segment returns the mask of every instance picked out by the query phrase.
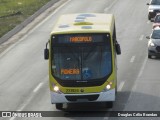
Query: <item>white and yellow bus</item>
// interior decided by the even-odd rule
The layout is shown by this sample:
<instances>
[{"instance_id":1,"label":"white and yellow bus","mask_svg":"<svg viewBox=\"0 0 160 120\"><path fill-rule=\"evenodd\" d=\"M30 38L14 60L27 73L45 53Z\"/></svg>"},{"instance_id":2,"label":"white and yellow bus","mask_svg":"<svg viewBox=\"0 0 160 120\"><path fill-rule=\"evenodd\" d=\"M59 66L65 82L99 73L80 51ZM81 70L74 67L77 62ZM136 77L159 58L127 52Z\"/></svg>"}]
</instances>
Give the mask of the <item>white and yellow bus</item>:
<instances>
[{"instance_id":1,"label":"white and yellow bus","mask_svg":"<svg viewBox=\"0 0 160 120\"><path fill-rule=\"evenodd\" d=\"M79 14L70 14L62 15L58 20L52 32L51 33L49 41L46 43L46 47L44 51L44 55L45 59L49 59L49 80L51 96L51 103L56 105L57 110L63 108L63 103L68 103L91 102L103 102L107 103L108 107L112 107L114 101L115 101L117 89L117 70L116 53L121 54L120 46L116 39L116 33L114 16L111 14L89 13L81 13Z\"/></svg>"}]
</instances>

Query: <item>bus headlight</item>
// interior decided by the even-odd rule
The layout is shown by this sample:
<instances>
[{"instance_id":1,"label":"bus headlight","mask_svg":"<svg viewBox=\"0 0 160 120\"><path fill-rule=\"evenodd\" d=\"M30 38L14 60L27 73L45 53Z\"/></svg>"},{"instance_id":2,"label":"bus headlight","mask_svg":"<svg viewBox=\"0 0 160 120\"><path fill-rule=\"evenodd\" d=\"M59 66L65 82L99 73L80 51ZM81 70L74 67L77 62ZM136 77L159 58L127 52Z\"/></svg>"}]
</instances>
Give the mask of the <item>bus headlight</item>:
<instances>
[{"instance_id":1,"label":"bus headlight","mask_svg":"<svg viewBox=\"0 0 160 120\"><path fill-rule=\"evenodd\" d=\"M55 92L58 92L59 91L59 87L58 86L54 86L53 88Z\"/></svg>"},{"instance_id":2,"label":"bus headlight","mask_svg":"<svg viewBox=\"0 0 160 120\"><path fill-rule=\"evenodd\" d=\"M102 91L105 92L109 90L110 90L113 83L111 82L109 82L109 84L105 87L106 88Z\"/></svg>"},{"instance_id":3,"label":"bus headlight","mask_svg":"<svg viewBox=\"0 0 160 120\"><path fill-rule=\"evenodd\" d=\"M107 91L108 90L112 87L111 86L110 84L106 86Z\"/></svg>"},{"instance_id":4,"label":"bus headlight","mask_svg":"<svg viewBox=\"0 0 160 120\"><path fill-rule=\"evenodd\" d=\"M54 92L61 94L63 92L61 92L59 87L53 84L52 85Z\"/></svg>"}]
</instances>

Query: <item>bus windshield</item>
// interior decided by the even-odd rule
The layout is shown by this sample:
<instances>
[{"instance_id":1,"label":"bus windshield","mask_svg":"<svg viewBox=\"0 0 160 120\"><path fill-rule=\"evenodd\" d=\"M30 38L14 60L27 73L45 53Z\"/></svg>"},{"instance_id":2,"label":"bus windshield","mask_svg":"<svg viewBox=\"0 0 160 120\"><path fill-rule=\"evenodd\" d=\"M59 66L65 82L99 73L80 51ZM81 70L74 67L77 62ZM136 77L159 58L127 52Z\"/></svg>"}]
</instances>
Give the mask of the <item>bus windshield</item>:
<instances>
[{"instance_id":1,"label":"bus windshield","mask_svg":"<svg viewBox=\"0 0 160 120\"><path fill-rule=\"evenodd\" d=\"M51 61L52 67L52 75L62 80L73 80L86 81L94 79L98 79L103 78L110 75L112 71L112 64L111 49L110 36L105 34L96 35L92 36L91 34L89 35L78 35L78 38L75 37L75 35L71 35L71 39L67 36L68 38L65 35L60 37L60 39L64 38L65 41L74 39L73 40L75 44L70 43L68 46L68 43L64 43L62 46L56 45L53 41L52 44L54 44L52 48L52 63ZM54 37L56 38L51 41L55 40L58 41L58 37ZM77 38L78 44L75 45L76 41ZM85 44L81 44L81 42L85 42ZM80 37L83 36L83 38ZM89 36L88 38L86 37Z\"/></svg>"}]
</instances>

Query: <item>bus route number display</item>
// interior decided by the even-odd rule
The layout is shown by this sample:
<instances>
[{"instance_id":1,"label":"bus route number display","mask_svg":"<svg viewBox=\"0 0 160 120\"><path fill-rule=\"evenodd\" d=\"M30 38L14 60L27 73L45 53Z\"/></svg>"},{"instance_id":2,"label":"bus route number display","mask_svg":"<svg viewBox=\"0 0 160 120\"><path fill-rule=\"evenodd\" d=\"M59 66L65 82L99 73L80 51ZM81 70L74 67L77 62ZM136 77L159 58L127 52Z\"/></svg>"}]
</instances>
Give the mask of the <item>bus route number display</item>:
<instances>
[{"instance_id":1,"label":"bus route number display","mask_svg":"<svg viewBox=\"0 0 160 120\"><path fill-rule=\"evenodd\" d=\"M83 35L64 35L52 36L53 43L62 44L60 43L64 44L63 43L65 44L66 42L67 44L72 43L95 43L108 41L110 39L109 34L91 34L87 35L81 34Z\"/></svg>"},{"instance_id":2,"label":"bus route number display","mask_svg":"<svg viewBox=\"0 0 160 120\"><path fill-rule=\"evenodd\" d=\"M70 42L76 43L77 42L92 42L92 37L90 36L86 37L70 37Z\"/></svg>"}]
</instances>

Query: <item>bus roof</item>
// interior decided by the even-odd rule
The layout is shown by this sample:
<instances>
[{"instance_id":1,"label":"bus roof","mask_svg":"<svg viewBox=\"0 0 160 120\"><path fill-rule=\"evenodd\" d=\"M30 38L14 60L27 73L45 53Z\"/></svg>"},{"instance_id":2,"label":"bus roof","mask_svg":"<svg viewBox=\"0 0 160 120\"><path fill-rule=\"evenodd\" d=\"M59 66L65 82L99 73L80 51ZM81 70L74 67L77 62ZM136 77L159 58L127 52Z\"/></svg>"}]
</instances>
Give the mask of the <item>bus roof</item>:
<instances>
[{"instance_id":1,"label":"bus roof","mask_svg":"<svg viewBox=\"0 0 160 120\"><path fill-rule=\"evenodd\" d=\"M61 16L57 22L54 28L51 33L52 34L60 34L77 33L92 33L105 32L109 32L113 29L114 21L114 16L112 14L96 13L80 13L78 14L66 14Z\"/></svg>"}]
</instances>

